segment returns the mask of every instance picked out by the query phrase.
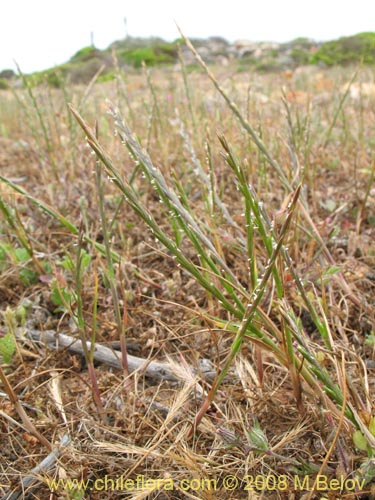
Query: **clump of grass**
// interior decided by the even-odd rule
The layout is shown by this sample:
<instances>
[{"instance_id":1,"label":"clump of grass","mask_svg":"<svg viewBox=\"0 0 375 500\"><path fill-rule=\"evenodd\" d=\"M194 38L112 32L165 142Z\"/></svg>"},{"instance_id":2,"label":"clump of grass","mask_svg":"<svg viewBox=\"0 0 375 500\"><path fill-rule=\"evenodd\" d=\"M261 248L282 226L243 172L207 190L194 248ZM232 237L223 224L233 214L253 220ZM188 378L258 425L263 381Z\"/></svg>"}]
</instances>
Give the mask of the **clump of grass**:
<instances>
[{"instance_id":1,"label":"clump of grass","mask_svg":"<svg viewBox=\"0 0 375 500\"><path fill-rule=\"evenodd\" d=\"M231 367L243 341L248 340L272 353L291 372L296 400L302 412L301 391L299 377L303 377L316 393L323 394L318 382L323 384L324 390L335 404L341 409L344 402L343 392L334 381L307 344L298 326L293 320L292 309L286 300L280 268L274 265L281 254L300 290L315 323L329 349L333 352L333 347L325 319L321 319L312 302L304 290L301 279L297 274L283 242L287 235L292 215L297 203L300 187L295 192L289 203L289 210L278 235L264 208L247 182L244 172L231 152L225 138L221 138L228 163L234 171L239 190L244 197L246 214L247 251L249 256L249 268L253 266L252 279L255 283L246 290L233 273L211 240L205 225L194 217L189 206L184 206L159 169L154 165L146 152L142 149L129 128L112 108L111 112L118 134L160 198L166 210L171 227L180 230L193 246L200 261L199 267L185 256L180 247L181 235L174 238L161 228L135 191L121 175L114 164L82 117L72 108L73 113L86 135L89 144L103 165L112 182L117 186L135 212L142 218L153 234L171 253L176 261L202 285L234 319L225 322L225 329L235 333L230 352L211 389L196 419L197 425L211 403L217 391ZM281 329L275 327L270 318L261 311L261 300L272 274L275 281L279 302L278 309L282 304L286 311ZM260 233L267 259L266 264L250 262L256 256L254 232L255 228ZM356 415L351 408L344 406L345 414L355 425L359 425ZM214 323L224 325L220 318L210 318ZM258 279L254 268L264 268ZM373 437L368 432L368 439L373 442ZM173 234L181 234L174 229Z\"/></svg>"},{"instance_id":2,"label":"clump of grass","mask_svg":"<svg viewBox=\"0 0 375 500\"><path fill-rule=\"evenodd\" d=\"M17 90L25 140L35 141L43 167L20 184L2 173L0 180L18 196L2 200L2 232L9 242L0 244L0 292L3 302L22 303L22 295L30 296L32 304L25 328L60 332L77 331L83 347L86 364L69 354L56 356L42 343L15 336L13 323L2 321L0 339L7 398L1 414L6 426L24 425L30 436L4 432L0 438L20 455L4 471L31 470L25 456L35 456L35 445L53 443L57 433L68 427L73 451L62 458L56 476L102 477L104 468L132 478L138 471L155 478L169 468L174 483L193 471L194 477L222 479L228 472L244 478L249 471L300 474L356 475L373 480L374 420L370 395L373 382L361 357L372 355L373 326L365 298L371 302L371 278L353 278L352 264L373 262L372 250L337 258L337 236L352 235L351 223L359 236L372 233L366 215L372 205L373 155L366 157L373 137L365 125L372 108L365 102L354 106L347 92L324 104L316 104L314 92L308 97L306 108L293 103L284 91L284 103L276 104L277 78L236 75L221 85L210 68L201 65L203 73L191 75L181 59L182 74L150 72L125 75L117 64L114 84L97 85L97 74L86 89L71 87L66 80L59 89L34 88ZM144 361L166 354L170 368L185 384L167 381L155 384L140 371L127 375L126 357L134 348ZM122 372L94 365L93 352L99 341L122 352ZM332 167L338 163L350 179L347 161L355 164L357 194L340 199L338 174ZM44 380L49 370L64 383L54 411ZM29 423L18 424L10 413L23 405L30 412ZM257 105L257 84L273 103ZM102 118L104 94L117 101ZM21 267L36 279L12 281ZM40 111L51 145L49 150L37 115ZM206 106L212 84L219 97ZM80 127L84 130L90 149L82 146ZM353 200L361 200L360 211L351 213ZM206 357L216 364L205 376ZM311 436L324 442L318 453ZM336 72L323 73L330 78L340 85ZM213 492L201 491L198 496L209 500ZM354 279L364 293L362 298L353 287ZM73 113L66 113L67 102L73 102ZM348 71L339 78L349 82ZM93 399L99 411L91 412ZM361 345L363 333L369 338Z\"/></svg>"}]
</instances>

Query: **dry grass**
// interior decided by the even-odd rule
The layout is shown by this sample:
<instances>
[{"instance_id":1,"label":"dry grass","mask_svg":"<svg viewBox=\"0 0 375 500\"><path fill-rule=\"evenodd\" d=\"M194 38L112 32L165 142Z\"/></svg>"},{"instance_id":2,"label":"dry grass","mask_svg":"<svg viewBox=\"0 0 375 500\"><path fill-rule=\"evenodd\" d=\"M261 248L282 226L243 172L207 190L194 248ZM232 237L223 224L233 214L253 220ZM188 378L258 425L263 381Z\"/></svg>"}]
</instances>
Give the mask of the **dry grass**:
<instances>
[{"instance_id":1,"label":"dry grass","mask_svg":"<svg viewBox=\"0 0 375 500\"><path fill-rule=\"evenodd\" d=\"M218 373L232 351L234 316L188 274L147 228L103 173L108 234L103 234L95 176L95 159L66 103L70 102L93 128L98 121L99 141L122 177L127 180L164 233L173 234L167 208L117 136L106 99L116 107L170 186L176 179L190 203L189 211L215 244L215 249L244 289L252 291L248 257L239 241L246 238L243 203L216 133L224 135L277 229L281 228L291 194L202 72L188 74L189 102L181 71L156 70L148 76L141 74L90 88L32 89L47 137L28 93L19 89L16 95L1 93L0 173L28 193L29 198L1 182L1 198L11 214L0 223L2 241L8 245L0 263L1 335L13 329L17 334L17 349L2 369L15 395L13 402L2 386L0 404L0 440L2 453L0 491L4 496L32 474L36 480L24 486L19 498L161 498L236 498L371 498L373 463L372 433L374 352L375 194L373 186L375 101L370 95L354 100L349 94L340 107L341 90L354 74L351 70L320 71L309 75L264 75L237 73L228 68L213 70L219 82L260 137L291 185L301 178L305 207L314 225L310 226L300 204L295 211L285 244L309 299L329 332L329 340L322 338L293 278L280 257L275 264L282 284L282 298L278 297L274 276L268 283L253 324L264 331L287 332L295 319L311 352L341 390L344 399L338 405L316 376L310 384L301 374L305 367L299 352L294 353L300 374L258 340L245 338L220 388L195 430L193 424L211 386L199 363L204 359ZM154 380L143 367L126 378L123 371L98 363L95 367L97 390L84 358L65 349L56 351L43 341L43 330L78 336L74 270L61 265L68 254L74 258L79 237L54 216L37 207L35 199L50 207L86 235L82 245L92 259L81 279L84 333L89 340L95 329L96 342L120 350L120 340L108 278L108 257L94 245L108 241L113 253L115 280L126 333L127 352L141 358L168 363L177 380ZM117 491L62 491L52 494L46 482L50 479L106 480L107 484L123 476ZM367 479L362 490L311 488L318 471L326 478ZM222 215L209 187L198 178L198 160L212 182L211 186L230 214L236 228ZM33 471L64 436L70 439L47 470ZM180 244L185 256L215 281L186 237ZM260 268L268 263L260 235L255 234L253 250ZM368 450L361 450L353 443L353 433L359 428L368 439ZM52 287L72 293L59 308L53 302ZM27 245L33 255L18 260L14 251ZM31 328L41 331L41 342L32 341L26 334ZM231 475L239 482L233 492L225 483ZM306 477L311 478L310 489L297 488ZM370 70L362 70L356 80L368 80ZM23 422L16 405L23 407L29 422ZM333 268L322 241L342 274ZM98 410L94 396L100 395L103 411ZM184 481L194 479L191 490L184 489ZM216 480L216 490L208 488L208 480ZM280 338L275 344L289 353Z\"/></svg>"}]
</instances>

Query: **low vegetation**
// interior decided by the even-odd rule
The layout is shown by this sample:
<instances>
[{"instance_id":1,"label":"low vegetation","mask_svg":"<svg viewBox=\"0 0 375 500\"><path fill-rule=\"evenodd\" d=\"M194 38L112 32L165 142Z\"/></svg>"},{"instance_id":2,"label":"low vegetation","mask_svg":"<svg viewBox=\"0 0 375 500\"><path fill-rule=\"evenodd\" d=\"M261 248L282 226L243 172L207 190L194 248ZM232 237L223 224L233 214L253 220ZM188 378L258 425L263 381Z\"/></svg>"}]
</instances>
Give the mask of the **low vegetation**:
<instances>
[{"instance_id":1,"label":"low vegetation","mask_svg":"<svg viewBox=\"0 0 375 500\"><path fill-rule=\"evenodd\" d=\"M88 86L74 85L58 72L58 86L42 78L38 85L21 73L24 88L3 90L0 94L0 211L0 285L1 307L0 340L0 442L3 456L0 490L4 498L170 498L227 499L256 498L372 498L375 470L374 356L375 218L375 166L374 143L375 93L371 93L372 69L349 67L273 74L238 71L236 65L208 68L187 40L201 71L189 72L181 56L178 67L159 67L127 73L118 62L122 58L144 61L151 48L117 47L111 82L98 69ZM99 55L90 47L79 51L68 64L95 60ZM158 41L151 53L176 57Z\"/></svg>"},{"instance_id":2,"label":"low vegetation","mask_svg":"<svg viewBox=\"0 0 375 500\"><path fill-rule=\"evenodd\" d=\"M357 63L361 63L367 65L375 65L375 32L365 32L353 36L340 38L337 40L324 43L311 59L310 58L311 63L323 63L328 66L341 65L348 65Z\"/></svg>"},{"instance_id":3,"label":"low vegetation","mask_svg":"<svg viewBox=\"0 0 375 500\"><path fill-rule=\"evenodd\" d=\"M316 65L324 67L360 64L373 67L375 60L375 33L367 32L322 43L301 37L284 44L276 44L277 48L263 48L261 41L252 53L239 51L223 38L217 37L193 40L194 46L203 51L206 62L215 63L237 60L237 71L278 72L306 65ZM99 81L109 81L115 78L116 66L131 72L145 64L149 67L157 66L166 67L178 64L179 58L179 47L183 47L182 39L177 39L171 42L155 37L148 38L128 37L112 44L105 50L100 50L92 46L84 47L74 54L68 62L46 70L28 75L29 85L35 86L46 83L52 87L61 88L68 81L73 84L80 83L86 84L99 73ZM11 70L0 71L0 90L11 87L16 79L16 74ZM197 69L197 62L191 61L186 65L188 70Z\"/></svg>"}]
</instances>

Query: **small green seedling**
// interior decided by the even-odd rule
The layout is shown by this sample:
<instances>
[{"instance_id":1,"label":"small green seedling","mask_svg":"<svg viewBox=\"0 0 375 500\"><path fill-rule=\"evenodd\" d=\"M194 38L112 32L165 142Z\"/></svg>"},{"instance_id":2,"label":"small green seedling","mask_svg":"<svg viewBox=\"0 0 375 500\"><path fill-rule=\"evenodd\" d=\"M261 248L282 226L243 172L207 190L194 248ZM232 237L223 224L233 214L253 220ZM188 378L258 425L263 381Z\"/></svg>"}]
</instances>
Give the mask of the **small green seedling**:
<instances>
[{"instance_id":1,"label":"small green seedling","mask_svg":"<svg viewBox=\"0 0 375 500\"><path fill-rule=\"evenodd\" d=\"M3 362L7 364L11 362L14 354L16 350L16 341L14 335L10 332L8 332L0 338L0 357L2 358Z\"/></svg>"}]
</instances>

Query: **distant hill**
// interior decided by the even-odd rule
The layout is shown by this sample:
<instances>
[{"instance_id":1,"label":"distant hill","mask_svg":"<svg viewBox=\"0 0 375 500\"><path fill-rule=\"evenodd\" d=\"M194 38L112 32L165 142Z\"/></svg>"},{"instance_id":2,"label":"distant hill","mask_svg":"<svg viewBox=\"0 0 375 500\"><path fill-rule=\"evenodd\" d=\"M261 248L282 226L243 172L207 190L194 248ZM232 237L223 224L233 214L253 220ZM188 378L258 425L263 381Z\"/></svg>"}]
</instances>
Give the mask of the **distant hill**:
<instances>
[{"instance_id":1,"label":"distant hill","mask_svg":"<svg viewBox=\"0 0 375 500\"><path fill-rule=\"evenodd\" d=\"M375 65L375 32L367 32L322 43L306 38L298 38L287 43L263 42L256 42L248 40L241 40L231 43L221 37L213 37L206 39L192 39L192 42L204 60L209 64L227 65L232 62L236 62L238 71L249 69L260 71L276 71L295 68L302 65L315 64L326 66L356 64ZM52 86L59 87L66 81L73 83L87 83L99 72L98 81L106 81L114 79L116 65L122 68L140 68L143 62L148 66L165 66L177 64L179 49L188 68L195 64L194 57L180 39L168 43L160 38L148 38L128 37L114 42L106 50L100 50L92 46L84 47L71 57L65 64L26 76L35 85L46 82ZM19 82L18 77L12 70L3 70L0 74L0 88L6 88Z\"/></svg>"}]
</instances>

